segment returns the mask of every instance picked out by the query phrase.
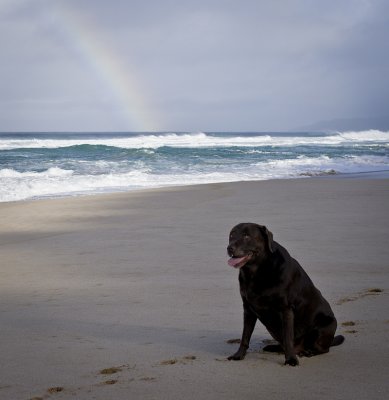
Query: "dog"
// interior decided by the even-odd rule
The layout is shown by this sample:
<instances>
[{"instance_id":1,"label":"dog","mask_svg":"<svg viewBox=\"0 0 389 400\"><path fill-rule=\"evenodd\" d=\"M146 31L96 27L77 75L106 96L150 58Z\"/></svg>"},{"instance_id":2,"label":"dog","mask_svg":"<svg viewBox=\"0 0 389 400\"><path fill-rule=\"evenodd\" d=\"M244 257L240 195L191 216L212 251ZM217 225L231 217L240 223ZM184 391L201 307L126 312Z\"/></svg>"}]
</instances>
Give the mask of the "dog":
<instances>
[{"instance_id":1,"label":"dog","mask_svg":"<svg viewBox=\"0 0 389 400\"><path fill-rule=\"evenodd\" d=\"M227 359L232 360L241 360L245 357L257 319L266 327L270 334L279 344L265 346L263 351L280 352L285 354L285 365L295 366L299 364L297 356L312 356L329 352L329 347L340 345L345 340L342 335L334 336L337 328L337 321L329 304L312 282L308 275L300 265L288 252L285 248L273 240L273 234L264 226L253 223L240 223L231 230L227 252L230 258L227 264L239 270L240 293L243 301L244 314L243 333L238 351Z\"/></svg>"}]
</instances>

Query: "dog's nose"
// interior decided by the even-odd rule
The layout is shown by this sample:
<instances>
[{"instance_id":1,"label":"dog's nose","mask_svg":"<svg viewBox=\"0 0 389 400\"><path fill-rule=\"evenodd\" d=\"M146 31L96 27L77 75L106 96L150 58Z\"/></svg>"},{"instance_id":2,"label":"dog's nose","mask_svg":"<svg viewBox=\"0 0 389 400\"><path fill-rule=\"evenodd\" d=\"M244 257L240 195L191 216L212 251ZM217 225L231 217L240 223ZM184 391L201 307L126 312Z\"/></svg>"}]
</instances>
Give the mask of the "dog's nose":
<instances>
[{"instance_id":1,"label":"dog's nose","mask_svg":"<svg viewBox=\"0 0 389 400\"><path fill-rule=\"evenodd\" d=\"M234 252L234 249L232 245L228 245L227 250L228 255L233 256Z\"/></svg>"}]
</instances>

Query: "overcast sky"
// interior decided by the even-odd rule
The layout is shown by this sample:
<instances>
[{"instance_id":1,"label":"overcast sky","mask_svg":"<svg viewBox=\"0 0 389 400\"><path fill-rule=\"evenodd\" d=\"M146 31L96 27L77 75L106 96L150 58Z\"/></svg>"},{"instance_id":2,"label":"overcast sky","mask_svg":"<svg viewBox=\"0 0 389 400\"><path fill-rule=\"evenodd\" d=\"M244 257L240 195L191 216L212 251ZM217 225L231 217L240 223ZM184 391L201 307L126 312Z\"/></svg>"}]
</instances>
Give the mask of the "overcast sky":
<instances>
[{"instance_id":1,"label":"overcast sky","mask_svg":"<svg viewBox=\"0 0 389 400\"><path fill-rule=\"evenodd\" d=\"M0 1L0 131L267 131L291 130L322 120L345 118L387 116L389 108L389 1L385 0L230 0L4 0Z\"/></svg>"}]
</instances>

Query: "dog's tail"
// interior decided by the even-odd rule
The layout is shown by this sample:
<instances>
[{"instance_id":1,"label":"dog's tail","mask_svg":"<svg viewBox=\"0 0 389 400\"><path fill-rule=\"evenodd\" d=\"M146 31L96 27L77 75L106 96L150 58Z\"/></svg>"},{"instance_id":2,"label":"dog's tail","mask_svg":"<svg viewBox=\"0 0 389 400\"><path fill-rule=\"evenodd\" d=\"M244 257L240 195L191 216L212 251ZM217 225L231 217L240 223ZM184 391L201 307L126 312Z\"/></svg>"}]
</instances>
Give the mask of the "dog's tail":
<instances>
[{"instance_id":1,"label":"dog's tail","mask_svg":"<svg viewBox=\"0 0 389 400\"><path fill-rule=\"evenodd\" d=\"M342 335L339 335L335 336L332 342L331 347L333 346L337 346L342 344L345 340L345 337Z\"/></svg>"}]
</instances>

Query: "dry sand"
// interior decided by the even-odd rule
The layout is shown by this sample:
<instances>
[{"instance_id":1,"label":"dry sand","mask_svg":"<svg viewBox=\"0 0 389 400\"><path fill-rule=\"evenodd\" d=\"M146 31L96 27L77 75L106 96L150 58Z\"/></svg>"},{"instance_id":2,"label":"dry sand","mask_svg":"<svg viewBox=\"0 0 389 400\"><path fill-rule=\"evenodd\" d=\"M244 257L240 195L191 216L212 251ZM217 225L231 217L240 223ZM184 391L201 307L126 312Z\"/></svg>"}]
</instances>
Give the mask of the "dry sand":
<instances>
[{"instance_id":1,"label":"dry sand","mask_svg":"<svg viewBox=\"0 0 389 400\"><path fill-rule=\"evenodd\" d=\"M388 392L389 342L388 293L389 289L389 180L305 179L206 185L97 196L0 204L0 399L143 399L383 399ZM346 336L346 342L325 355L300 359L300 367L283 366L283 355L262 353L261 348L270 336L259 322L253 336L251 349L244 361L234 362L225 360L239 345L227 342L240 337L242 325L242 308L238 287L237 272L227 265L226 247L229 230L235 223L249 221L266 224L274 236L304 267L316 285L332 305L339 322L338 331Z\"/></svg>"}]
</instances>

